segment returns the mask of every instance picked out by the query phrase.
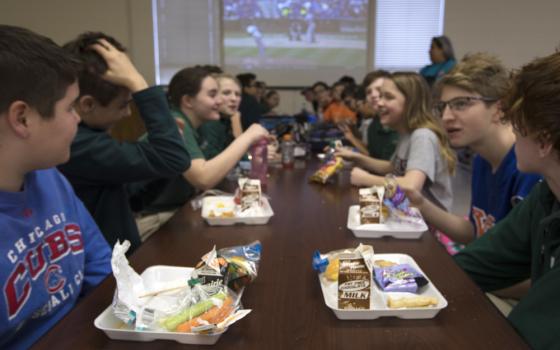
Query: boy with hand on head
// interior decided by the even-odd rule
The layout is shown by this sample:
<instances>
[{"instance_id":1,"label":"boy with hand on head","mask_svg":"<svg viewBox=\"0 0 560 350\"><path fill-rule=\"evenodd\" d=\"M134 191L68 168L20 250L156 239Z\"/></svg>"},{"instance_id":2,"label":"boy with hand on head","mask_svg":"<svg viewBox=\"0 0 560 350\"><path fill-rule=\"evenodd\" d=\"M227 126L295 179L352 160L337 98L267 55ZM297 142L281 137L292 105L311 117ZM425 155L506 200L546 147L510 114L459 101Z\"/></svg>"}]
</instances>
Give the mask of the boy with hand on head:
<instances>
[{"instance_id":1,"label":"boy with hand on head","mask_svg":"<svg viewBox=\"0 0 560 350\"><path fill-rule=\"evenodd\" d=\"M544 180L533 187L528 196L513 208L509 214L480 237L455 256L456 261L484 291L494 291L509 287L526 279L531 278L531 288L509 314L508 319L534 350L560 348L560 322L560 263L560 166L560 52L549 56L537 59L525 66L514 76L512 88L504 104L505 110L504 118L512 124L516 136L515 153L519 170L523 172L541 174Z\"/></svg>"},{"instance_id":2,"label":"boy with hand on head","mask_svg":"<svg viewBox=\"0 0 560 350\"><path fill-rule=\"evenodd\" d=\"M80 95L75 107L82 118L77 135L73 143L70 161L59 167L74 187L77 194L84 202L111 246L119 239L131 241L131 252L140 245L140 237L129 202L129 194L125 188L126 184L139 181L174 177L190 167L190 158L186 150L181 136L169 109L164 91L159 87L148 88L147 83L127 57L121 44L113 38L102 33L84 33L63 47L82 62L82 70L79 77ZM122 118L130 114L129 103L132 97L147 128L147 141L122 143L109 136L108 130Z\"/></svg>"},{"instance_id":3,"label":"boy with hand on head","mask_svg":"<svg viewBox=\"0 0 560 350\"><path fill-rule=\"evenodd\" d=\"M0 230L2 237L0 248L0 280L2 287L0 302L0 349L27 349L71 310L79 297L101 282L111 271L111 251L94 221L67 181L54 167L69 160L71 143L75 135L80 118L73 107L80 92L77 81L77 63L51 40L22 28L0 25L0 146Z\"/></svg>"}]
</instances>

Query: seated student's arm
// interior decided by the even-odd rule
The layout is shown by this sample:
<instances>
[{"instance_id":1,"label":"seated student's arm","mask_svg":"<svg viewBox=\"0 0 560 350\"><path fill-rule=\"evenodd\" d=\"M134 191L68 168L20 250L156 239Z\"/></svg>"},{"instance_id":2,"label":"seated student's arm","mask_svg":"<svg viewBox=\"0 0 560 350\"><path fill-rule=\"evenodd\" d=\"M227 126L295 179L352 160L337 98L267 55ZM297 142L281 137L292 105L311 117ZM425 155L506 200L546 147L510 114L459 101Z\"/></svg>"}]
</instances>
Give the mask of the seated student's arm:
<instances>
[{"instance_id":1,"label":"seated student's arm","mask_svg":"<svg viewBox=\"0 0 560 350\"><path fill-rule=\"evenodd\" d=\"M191 166L184 174L185 179L196 188L203 190L210 189L217 185L238 162L248 150L253 143L264 137L268 137L268 131L258 124L252 124L248 129L231 143L225 150L215 157L209 160L202 158L194 158L191 163Z\"/></svg>"},{"instance_id":2,"label":"seated student's arm","mask_svg":"<svg viewBox=\"0 0 560 350\"><path fill-rule=\"evenodd\" d=\"M111 263L112 251L97 225L87 210L79 200L79 209L82 215L81 226L85 258L84 265L84 272L81 295L85 295L106 278L112 272Z\"/></svg>"},{"instance_id":3,"label":"seated student's arm","mask_svg":"<svg viewBox=\"0 0 560 350\"><path fill-rule=\"evenodd\" d=\"M343 132L345 137L360 153L364 155L369 156L369 152L367 148L360 139L355 136L353 132L351 127L346 123L339 123L338 128Z\"/></svg>"},{"instance_id":4,"label":"seated student's arm","mask_svg":"<svg viewBox=\"0 0 560 350\"><path fill-rule=\"evenodd\" d=\"M174 176L182 173L190 166L190 158L178 130L174 119L171 115L164 92L160 87L152 87L132 95L147 129L147 140L142 142L119 142L104 132L78 132L71 149L72 153L70 162L59 167L64 173L73 176L73 181L85 184L118 184Z\"/></svg>"},{"instance_id":5,"label":"seated student's arm","mask_svg":"<svg viewBox=\"0 0 560 350\"><path fill-rule=\"evenodd\" d=\"M516 284L530 277L532 261L536 261L539 257L531 257L540 254L540 247L532 247L531 237L539 227L540 218L533 222L533 211L541 206L539 195L542 184L538 184L533 190L528 197L512 209L508 215L491 228L482 236L471 243L464 249L454 256L455 260L483 290L489 292L499 290Z\"/></svg>"},{"instance_id":6,"label":"seated student's arm","mask_svg":"<svg viewBox=\"0 0 560 350\"><path fill-rule=\"evenodd\" d=\"M544 275L534 283L527 293L512 310L508 317L508 319L514 327L530 345L534 349L556 349L560 348L560 338L558 335L560 331L560 325L558 321L560 313L560 300L557 295L560 295L560 268L557 266Z\"/></svg>"},{"instance_id":7,"label":"seated student's arm","mask_svg":"<svg viewBox=\"0 0 560 350\"><path fill-rule=\"evenodd\" d=\"M336 151L335 155L343 158L344 159L353 161L360 167L364 168L369 171L373 172L377 174L384 175L392 172L393 170L392 162L384 160L376 159L364 154L350 150L346 148L341 148Z\"/></svg>"},{"instance_id":8,"label":"seated student's arm","mask_svg":"<svg viewBox=\"0 0 560 350\"><path fill-rule=\"evenodd\" d=\"M549 265L555 260L546 260L541 253L541 246L536 242L538 230L543 228L542 215L536 214L542 211L542 193L544 185L540 183L535 186L527 198L514 207L509 214L481 237L469 245L454 257L457 262L484 291L494 291L504 289L529 278L533 270L538 274L540 266L544 269L544 274L535 280L533 275L532 285L529 291L521 300L513 310L508 318L511 323L533 348L558 348L560 342L558 337L559 325L558 321L560 306L560 264Z\"/></svg>"},{"instance_id":9,"label":"seated student's arm","mask_svg":"<svg viewBox=\"0 0 560 350\"><path fill-rule=\"evenodd\" d=\"M236 112L231 118L232 131L235 138L239 137L243 132L241 121L241 116L240 112Z\"/></svg>"},{"instance_id":10,"label":"seated student's arm","mask_svg":"<svg viewBox=\"0 0 560 350\"><path fill-rule=\"evenodd\" d=\"M101 132L78 133L77 137L72 145L72 162L65 166L60 167L65 173L75 175L74 180L86 183L117 183L130 182L154 178L169 177L182 173L190 164L190 158L184 147L183 142L170 111L164 91L159 87L148 88L145 80L136 69L125 53L116 49L104 39L100 39L99 43L92 45L93 49L103 57L107 64L108 68L103 78L112 83L128 88L131 92L147 130L147 142L125 143L118 142L105 133Z\"/></svg>"},{"instance_id":11,"label":"seated student's arm","mask_svg":"<svg viewBox=\"0 0 560 350\"><path fill-rule=\"evenodd\" d=\"M379 186L383 186L385 182L385 177L372 174L358 167L354 167L351 172L351 184L362 187ZM405 189L414 189L420 192L426 180L426 176L423 172L416 170L408 170L404 176L396 177L397 182L399 186Z\"/></svg>"},{"instance_id":12,"label":"seated student's arm","mask_svg":"<svg viewBox=\"0 0 560 350\"><path fill-rule=\"evenodd\" d=\"M403 186L407 196L413 206L418 208L426 221L440 231L444 232L448 236L454 241L465 244L472 242L475 238L475 233L474 228L471 222L457 215L447 212L424 197L419 190L406 187Z\"/></svg>"},{"instance_id":13,"label":"seated student's arm","mask_svg":"<svg viewBox=\"0 0 560 350\"><path fill-rule=\"evenodd\" d=\"M84 255L84 269L82 278L80 295L82 296L90 292L96 286L104 280L112 272L111 263L112 251L106 240L89 212L85 207L82 202L75 194L71 186L64 176L60 175L69 199L66 205L73 206L77 217L68 217L69 223L75 223L79 225L79 232L80 240L76 239L78 232L69 228L66 233L68 237L74 253L81 248Z\"/></svg>"}]
</instances>

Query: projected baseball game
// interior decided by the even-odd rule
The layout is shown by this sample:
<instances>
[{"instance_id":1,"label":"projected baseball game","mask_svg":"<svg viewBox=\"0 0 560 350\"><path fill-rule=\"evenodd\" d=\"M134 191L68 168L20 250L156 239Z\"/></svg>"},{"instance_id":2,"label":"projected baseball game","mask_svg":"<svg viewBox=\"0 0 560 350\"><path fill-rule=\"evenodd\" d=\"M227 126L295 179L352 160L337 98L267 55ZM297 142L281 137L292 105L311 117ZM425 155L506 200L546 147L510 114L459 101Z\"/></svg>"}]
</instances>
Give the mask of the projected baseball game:
<instances>
[{"instance_id":1,"label":"projected baseball game","mask_svg":"<svg viewBox=\"0 0 560 350\"><path fill-rule=\"evenodd\" d=\"M366 61L368 0L319 0L313 1L291 0L223 0L224 55L225 65L238 70L256 69L260 71L286 69L302 69L315 68L324 69L343 66L349 69L365 66Z\"/></svg>"}]
</instances>

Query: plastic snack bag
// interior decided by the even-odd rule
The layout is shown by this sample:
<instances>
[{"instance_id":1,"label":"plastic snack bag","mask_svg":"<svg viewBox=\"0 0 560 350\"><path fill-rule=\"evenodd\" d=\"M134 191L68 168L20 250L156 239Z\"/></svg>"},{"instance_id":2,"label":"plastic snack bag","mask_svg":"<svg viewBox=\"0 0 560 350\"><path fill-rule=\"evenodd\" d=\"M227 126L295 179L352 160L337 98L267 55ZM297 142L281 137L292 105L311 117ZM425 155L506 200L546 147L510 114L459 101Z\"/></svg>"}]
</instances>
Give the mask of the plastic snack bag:
<instances>
[{"instance_id":1,"label":"plastic snack bag","mask_svg":"<svg viewBox=\"0 0 560 350\"><path fill-rule=\"evenodd\" d=\"M311 176L309 180L313 182L317 182L323 184L325 184L328 180L330 178L335 174L340 171L343 167L343 161L341 157L331 156L333 157L328 157L318 170Z\"/></svg>"},{"instance_id":2,"label":"plastic snack bag","mask_svg":"<svg viewBox=\"0 0 560 350\"><path fill-rule=\"evenodd\" d=\"M212 268L214 272L222 277L223 283L236 292L240 292L244 287L256 278L261 255L261 251L262 247L260 241L255 241L248 245L223 248L216 251L215 248L210 252L203 256L200 263L198 263L195 272L204 271L208 272L208 268Z\"/></svg>"},{"instance_id":3,"label":"plastic snack bag","mask_svg":"<svg viewBox=\"0 0 560 350\"><path fill-rule=\"evenodd\" d=\"M389 210L391 217L396 221L406 222L419 225L423 224L423 219L420 213L411 209L410 203L405 194L399 186L394 175L390 174L385 176L385 190L383 203Z\"/></svg>"}]
</instances>

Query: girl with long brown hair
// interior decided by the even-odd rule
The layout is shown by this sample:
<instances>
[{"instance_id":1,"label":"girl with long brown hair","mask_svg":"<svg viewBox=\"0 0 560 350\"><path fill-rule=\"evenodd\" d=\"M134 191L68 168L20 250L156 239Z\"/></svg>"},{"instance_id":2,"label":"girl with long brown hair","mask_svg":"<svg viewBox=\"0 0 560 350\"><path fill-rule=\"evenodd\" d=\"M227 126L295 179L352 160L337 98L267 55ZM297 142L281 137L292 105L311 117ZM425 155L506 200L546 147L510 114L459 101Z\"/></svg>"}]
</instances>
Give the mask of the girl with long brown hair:
<instances>
[{"instance_id":1,"label":"girl with long brown hair","mask_svg":"<svg viewBox=\"0 0 560 350\"><path fill-rule=\"evenodd\" d=\"M381 88L381 97L379 103L379 115L381 123L399 133L399 140L395 152L389 161L376 159L344 149L339 150L337 154L344 158L355 161L358 166L352 170L351 181L354 185L361 186L383 185L384 175L392 173L397 176L398 183L404 188L415 189L422 192L425 196L442 208L449 210L452 202L451 183L451 176L454 172L456 160L454 152L450 147L447 136L440 123L432 114L431 93L429 88L423 78L416 73L406 72L398 72L385 79Z\"/></svg>"}]
</instances>

